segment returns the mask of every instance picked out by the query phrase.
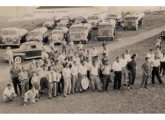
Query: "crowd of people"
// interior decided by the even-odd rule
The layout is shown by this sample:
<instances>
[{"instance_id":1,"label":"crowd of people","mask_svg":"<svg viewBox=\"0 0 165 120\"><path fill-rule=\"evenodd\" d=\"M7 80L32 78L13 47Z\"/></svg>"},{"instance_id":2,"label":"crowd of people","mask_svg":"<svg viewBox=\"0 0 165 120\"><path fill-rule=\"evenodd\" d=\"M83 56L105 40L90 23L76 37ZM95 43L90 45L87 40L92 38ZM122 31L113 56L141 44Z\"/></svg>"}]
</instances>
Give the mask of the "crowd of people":
<instances>
[{"instance_id":1,"label":"crowd of people","mask_svg":"<svg viewBox=\"0 0 165 120\"><path fill-rule=\"evenodd\" d=\"M47 54L43 50L42 59L36 60L34 58L28 66L28 67L23 65L20 67L15 62L11 68L10 73L12 81L12 84L8 84L4 91L3 98L5 102L13 100L17 95L21 95L24 101L24 106L28 103L34 103L41 97L48 93L48 98L51 99L55 97L63 95L65 97L69 95L77 93L81 93L87 90L87 89L96 90L100 92L108 92L108 88L109 84L113 79L113 90L120 90L122 85L128 86L128 90L133 89L136 78L136 74L137 64L136 60L137 56L136 54L130 55L129 50L126 50L120 57L116 57L116 59L111 66L109 52L107 49L105 41L102 44L103 48L102 57L100 57L96 48L94 46L91 50L87 50L81 42L75 47L73 42L68 43L69 48L67 50L67 43L64 41L62 44L62 54L56 49L54 48L52 54ZM165 50L161 50L161 44L156 43L156 53L152 48L146 56L145 59L146 62L141 66L143 73L142 82L139 89L147 88L148 81L151 76L152 80L152 84L155 84L155 75L161 85L163 82L161 76L165 75ZM89 83L87 82L82 84L83 79L88 79ZM85 89L83 84L89 85ZM112 80L112 76L114 77Z\"/></svg>"}]
</instances>

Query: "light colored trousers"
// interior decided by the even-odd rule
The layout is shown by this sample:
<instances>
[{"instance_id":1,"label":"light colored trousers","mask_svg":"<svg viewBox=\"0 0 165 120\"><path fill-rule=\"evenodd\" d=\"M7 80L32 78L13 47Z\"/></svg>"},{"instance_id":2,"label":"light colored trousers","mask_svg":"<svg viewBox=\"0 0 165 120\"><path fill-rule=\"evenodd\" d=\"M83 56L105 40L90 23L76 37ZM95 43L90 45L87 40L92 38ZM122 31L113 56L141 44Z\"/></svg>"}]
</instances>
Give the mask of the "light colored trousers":
<instances>
[{"instance_id":1,"label":"light colored trousers","mask_svg":"<svg viewBox=\"0 0 165 120\"><path fill-rule=\"evenodd\" d=\"M64 96L66 96L66 95L71 93L71 77L64 77L64 94L63 92Z\"/></svg>"},{"instance_id":2,"label":"light colored trousers","mask_svg":"<svg viewBox=\"0 0 165 120\"><path fill-rule=\"evenodd\" d=\"M22 92L22 96L24 96L25 92L27 92L29 89L29 80L25 79L26 80L21 80L21 84Z\"/></svg>"},{"instance_id":3,"label":"light colored trousers","mask_svg":"<svg viewBox=\"0 0 165 120\"><path fill-rule=\"evenodd\" d=\"M53 94L53 96L57 96L57 82L55 81L51 82L49 82L49 86L47 87L49 87L48 94L49 97L52 97L52 92Z\"/></svg>"},{"instance_id":4,"label":"light colored trousers","mask_svg":"<svg viewBox=\"0 0 165 120\"><path fill-rule=\"evenodd\" d=\"M71 84L71 92L74 93L75 91L76 86L75 88L75 86L78 79L78 75L72 75Z\"/></svg>"},{"instance_id":5,"label":"light colored trousers","mask_svg":"<svg viewBox=\"0 0 165 120\"><path fill-rule=\"evenodd\" d=\"M9 101L15 98L16 96L16 94L12 94L9 96L3 95L3 100L6 101L4 102Z\"/></svg>"},{"instance_id":6,"label":"light colored trousers","mask_svg":"<svg viewBox=\"0 0 165 120\"><path fill-rule=\"evenodd\" d=\"M101 83L99 77L96 75L90 75L91 81L92 89L95 90L95 84L97 88L99 90L101 90Z\"/></svg>"},{"instance_id":7,"label":"light colored trousers","mask_svg":"<svg viewBox=\"0 0 165 120\"><path fill-rule=\"evenodd\" d=\"M123 82L124 84L128 84L128 73L125 67L123 67L122 70L122 74Z\"/></svg>"},{"instance_id":8,"label":"light colored trousers","mask_svg":"<svg viewBox=\"0 0 165 120\"><path fill-rule=\"evenodd\" d=\"M24 101L25 103L30 102L31 103L35 103L35 99L34 95L27 93L25 93L24 97Z\"/></svg>"}]
</instances>

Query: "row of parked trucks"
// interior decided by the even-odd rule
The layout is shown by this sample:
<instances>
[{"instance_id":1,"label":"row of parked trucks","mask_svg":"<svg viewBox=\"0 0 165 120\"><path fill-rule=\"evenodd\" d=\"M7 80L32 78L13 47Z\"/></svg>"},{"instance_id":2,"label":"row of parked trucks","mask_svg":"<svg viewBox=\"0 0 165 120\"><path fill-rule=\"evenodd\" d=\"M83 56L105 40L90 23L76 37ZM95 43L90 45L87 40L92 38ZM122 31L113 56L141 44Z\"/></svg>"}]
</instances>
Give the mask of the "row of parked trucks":
<instances>
[{"instance_id":1,"label":"row of parked trucks","mask_svg":"<svg viewBox=\"0 0 165 120\"><path fill-rule=\"evenodd\" d=\"M7 28L1 29L0 38L0 46L7 45L7 46L11 45L15 45L18 46L23 42L36 41L42 43L43 43L46 38L47 38L49 42L59 43L63 40L64 40L66 33L69 37L69 40L75 41L82 41L83 43L87 43L91 36L91 33L92 29L97 29L97 40L114 40L116 31L116 26L120 26L121 27L125 30L127 29L131 29L138 30L139 26L143 26L143 21L144 13L134 13L122 17L120 14L110 14L105 16L104 14L95 14L90 16L85 19L85 17L81 16L71 20L68 16L65 16L60 19L56 17L51 18L44 22L42 26L43 27L38 27L33 30L29 32L28 30L20 28ZM50 31L49 29L54 29Z\"/></svg>"}]
</instances>

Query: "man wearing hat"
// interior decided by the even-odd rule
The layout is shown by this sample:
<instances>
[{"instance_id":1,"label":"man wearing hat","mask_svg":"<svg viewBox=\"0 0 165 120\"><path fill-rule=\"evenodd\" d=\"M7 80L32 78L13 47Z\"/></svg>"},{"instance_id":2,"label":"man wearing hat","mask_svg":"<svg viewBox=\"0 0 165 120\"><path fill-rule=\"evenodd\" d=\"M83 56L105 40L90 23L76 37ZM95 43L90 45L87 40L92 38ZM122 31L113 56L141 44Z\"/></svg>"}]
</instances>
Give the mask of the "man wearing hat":
<instances>
[{"instance_id":1,"label":"man wearing hat","mask_svg":"<svg viewBox=\"0 0 165 120\"><path fill-rule=\"evenodd\" d=\"M114 73L114 84L113 89L115 90L116 89L120 89L121 87L122 71L122 65L120 61L120 58L118 57L116 57L116 61L112 64L112 70Z\"/></svg>"},{"instance_id":2,"label":"man wearing hat","mask_svg":"<svg viewBox=\"0 0 165 120\"><path fill-rule=\"evenodd\" d=\"M109 60L106 60L102 67L101 66L102 76L103 90L104 92L104 90L107 91L110 80L110 75L111 67L109 63Z\"/></svg>"}]
</instances>

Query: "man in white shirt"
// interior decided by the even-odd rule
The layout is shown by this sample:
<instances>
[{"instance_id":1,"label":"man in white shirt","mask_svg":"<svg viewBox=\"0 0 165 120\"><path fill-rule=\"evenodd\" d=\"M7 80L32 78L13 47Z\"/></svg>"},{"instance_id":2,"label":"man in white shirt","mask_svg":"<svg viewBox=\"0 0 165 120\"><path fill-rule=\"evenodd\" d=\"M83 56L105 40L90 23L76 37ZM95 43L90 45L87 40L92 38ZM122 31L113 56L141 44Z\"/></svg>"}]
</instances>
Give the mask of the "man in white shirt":
<instances>
[{"instance_id":1,"label":"man in white shirt","mask_svg":"<svg viewBox=\"0 0 165 120\"><path fill-rule=\"evenodd\" d=\"M100 80L98 70L99 72L99 66L96 61L97 60L94 60L90 68L90 77L92 88L94 91L95 89L95 84L97 88L97 89L102 92L101 85L101 81Z\"/></svg>"},{"instance_id":2,"label":"man in white shirt","mask_svg":"<svg viewBox=\"0 0 165 120\"><path fill-rule=\"evenodd\" d=\"M67 95L67 94L70 95L71 91L71 71L69 67L69 64L65 63L64 67L62 71L62 73L64 81L64 97L68 96Z\"/></svg>"},{"instance_id":3,"label":"man in white shirt","mask_svg":"<svg viewBox=\"0 0 165 120\"><path fill-rule=\"evenodd\" d=\"M116 89L120 89L121 87L122 71L122 67L124 66L120 63L120 58L118 57L116 57L116 61L114 62L112 66L112 70L114 71L114 87L112 88Z\"/></svg>"},{"instance_id":4,"label":"man in white shirt","mask_svg":"<svg viewBox=\"0 0 165 120\"><path fill-rule=\"evenodd\" d=\"M130 55L129 52L131 51L127 50L125 52L125 57L127 60L127 62L130 62L132 60Z\"/></svg>"},{"instance_id":5,"label":"man in white shirt","mask_svg":"<svg viewBox=\"0 0 165 120\"><path fill-rule=\"evenodd\" d=\"M4 91L3 96L3 101L5 102L9 101L13 101L16 96L14 88L10 85L12 84L8 84Z\"/></svg>"},{"instance_id":6,"label":"man in white shirt","mask_svg":"<svg viewBox=\"0 0 165 120\"><path fill-rule=\"evenodd\" d=\"M65 61L66 55L64 51L62 54L61 53L57 59L60 63L63 63L64 59Z\"/></svg>"},{"instance_id":7,"label":"man in white shirt","mask_svg":"<svg viewBox=\"0 0 165 120\"><path fill-rule=\"evenodd\" d=\"M27 71L23 65L22 70L19 74L19 79L21 82L22 94L22 98L24 96L25 92L27 92L29 89L29 77L27 76L29 76Z\"/></svg>"},{"instance_id":8,"label":"man in white shirt","mask_svg":"<svg viewBox=\"0 0 165 120\"><path fill-rule=\"evenodd\" d=\"M78 68L78 79L76 83L76 92L82 92L83 88L82 90L81 82L83 78L83 77L87 77L87 68L85 64L85 61L81 61L81 62Z\"/></svg>"},{"instance_id":9,"label":"man in white shirt","mask_svg":"<svg viewBox=\"0 0 165 120\"><path fill-rule=\"evenodd\" d=\"M98 52L96 48L95 47L94 45L92 52L92 56L94 57L98 55Z\"/></svg>"},{"instance_id":10,"label":"man in white shirt","mask_svg":"<svg viewBox=\"0 0 165 120\"><path fill-rule=\"evenodd\" d=\"M152 71L152 84L155 84L155 76L156 76L160 84L164 84L163 83L162 81L159 73L160 61L156 55L155 58L152 63L153 68Z\"/></svg>"},{"instance_id":11,"label":"man in white shirt","mask_svg":"<svg viewBox=\"0 0 165 120\"><path fill-rule=\"evenodd\" d=\"M122 59L121 57L120 62L122 65L122 74L124 85L128 85L128 75L126 67L128 61L127 60L124 53L123 55L122 53Z\"/></svg>"},{"instance_id":12,"label":"man in white shirt","mask_svg":"<svg viewBox=\"0 0 165 120\"><path fill-rule=\"evenodd\" d=\"M106 60L104 65L103 63L103 67L102 65L101 70L103 75L102 79L103 77L103 90L107 91L110 80L110 77L111 67L109 63L109 60Z\"/></svg>"},{"instance_id":13,"label":"man in white shirt","mask_svg":"<svg viewBox=\"0 0 165 120\"><path fill-rule=\"evenodd\" d=\"M7 51L5 53L5 58L6 56L9 62L9 65L12 65L14 63L13 58L13 53L11 49L11 47L7 47Z\"/></svg>"},{"instance_id":14,"label":"man in white shirt","mask_svg":"<svg viewBox=\"0 0 165 120\"><path fill-rule=\"evenodd\" d=\"M75 91L75 83L77 82L78 78L78 65L76 60L75 62L74 60L73 65L71 68L71 73L72 77L71 82L72 80L71 85L71 91L73 95Z\"/></svg>"},{"instance_id":15,"label":"man in white shirt","mask_svg":"<svg viewBox=\"0 0 165 120\"><path fill-rule=\"evenodd\" d=\"M38 102L38 97L39 91L35 89L36 88L32 86L32 89L31 89L25 93L23 106L25 106L28 102L32 104L34 104L37 100Z\"/></svg>"},{"instance_id":16,"label":"man in white shirt","mask_svg":"<svg viewBox=\"0 0 165 120\"><path fill-rule=\"evenodd\" d=\"M155 54L153 53L153 49L150 49L150 52L145 56L149 58L151 63L152 63L153 59L155 58Z\"/></svg>"},{"instance_id":17,"label":"man in white shirt","mask_svg":"<svg viewBox=\"0 0 165 120\"><path fill-rule=\"evenodd\" d=\"M32 87L33 85L35 88L36 89L39 91L40 85L40 78L35 71L34 73L33 71L33 76L31 80Z\"/></svg>"},{"instance_id":18,"label":"man in white shirt","mask_svg":"<svg viewBox=\"0 0 165 120\"><path fill-rule=\"evenodd\" d=\"M57 90L56 85L56 72L54 71L52 66L49 67L48 78L49 84L49 88L48 95L50 100L52 97L52 93L54 98L55 96L56 98L56 91L57 93L56 88Z\"/></svg>"}]
</instances>

